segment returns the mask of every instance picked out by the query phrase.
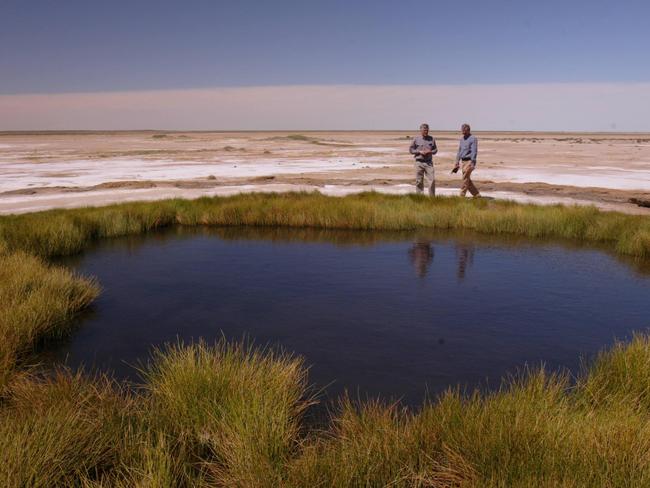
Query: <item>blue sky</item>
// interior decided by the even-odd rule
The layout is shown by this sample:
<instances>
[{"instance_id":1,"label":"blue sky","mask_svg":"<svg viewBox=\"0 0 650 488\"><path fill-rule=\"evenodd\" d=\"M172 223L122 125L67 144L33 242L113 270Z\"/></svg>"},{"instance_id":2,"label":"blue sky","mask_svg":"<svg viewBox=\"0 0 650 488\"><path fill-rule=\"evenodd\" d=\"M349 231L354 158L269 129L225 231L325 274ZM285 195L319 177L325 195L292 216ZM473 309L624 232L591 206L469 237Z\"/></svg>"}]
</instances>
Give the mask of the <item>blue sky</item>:
<instances>
[{"instance_id":1,"label":"blue sky","mask_svg":"<svg viewBox=\"0 0 650 488\"><path fill-rule=\"evenodd\" d=\"M626 84L637 84L635 93L641 95L643 108L649 103L643 83L650 82L650 1L482 1L451 2L304 0L177 1L3 0L0 6L0 95L5 103L24 102L23 94L69 94L95 92L147 92L161 90L189 90L225 87L314 86L402 86L406 93L410 85L443 86L468 85L486 86L541 85L531 96L544 95L544 84L609 84L615 87L607 101L614 107ZM494 127L537 128L516 113L506 113L502 118L484 119ZM607 111L594 127L619 127L622 121L613 121L614 113ZM413 110L413 120L422 118L421 111ZM68 127L71 118L54 125ZM644 121L640 114L634 113L635 120ZM277 124L290 127L288 119ZM558 129L564 118L558 113ZM584 129L590 129L588 115ZM388 119L379 126L391 126ZM245 127L257 128L252 122Z\"/></svg>"},{"instance_id":2,"label":"blue sky","mask_svg":"<svg viewBox=\"0 0 650 488\"><path fill-rule=\"evenodd\" d=\"M239 1L78 1L3 0L0 13L0 93L59 92L301 84L436 84L632 81L650 81L650 2L580 1L517 2L513 1L415 2L317 0Z\"/></svg>"}]
</instances>

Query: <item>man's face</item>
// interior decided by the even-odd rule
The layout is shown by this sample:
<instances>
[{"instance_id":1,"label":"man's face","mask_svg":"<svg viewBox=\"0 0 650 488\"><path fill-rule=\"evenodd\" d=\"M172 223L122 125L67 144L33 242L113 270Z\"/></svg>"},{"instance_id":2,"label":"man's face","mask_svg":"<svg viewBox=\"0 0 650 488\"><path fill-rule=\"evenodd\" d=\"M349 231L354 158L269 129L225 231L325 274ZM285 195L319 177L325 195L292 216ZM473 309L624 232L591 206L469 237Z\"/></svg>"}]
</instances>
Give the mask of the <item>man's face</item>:
<instances>
[{"instance_id":1,"label":"man's face","mask_svg":"<svg viewBox=\"0 0 650 488\"><path fill-rule=\"evenodd\" d=\"M427 127L421 127L421 134L423 137L428 135L429 131L429 128Z\"/></svg>"},{"instance_id":2,"label":"man's face","mask_svg":"<svg viewBox=\"0 0 650 488\"><path fill-rule=\"evenodd\" d=\"M464 137L470 135L470 128L466 126L463 126L461 130Z\"/></svg>"}]
</instances>

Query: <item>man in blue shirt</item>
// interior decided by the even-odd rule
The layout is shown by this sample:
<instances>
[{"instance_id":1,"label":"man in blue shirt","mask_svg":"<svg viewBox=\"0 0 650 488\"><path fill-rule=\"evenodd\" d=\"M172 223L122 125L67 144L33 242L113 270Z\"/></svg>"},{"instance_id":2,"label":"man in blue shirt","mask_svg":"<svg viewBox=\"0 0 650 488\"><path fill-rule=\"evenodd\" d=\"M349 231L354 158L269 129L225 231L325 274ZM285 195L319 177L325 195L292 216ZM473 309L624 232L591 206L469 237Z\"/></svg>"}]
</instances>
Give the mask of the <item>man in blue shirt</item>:
<instances>
[{"instance_id":1,"label":"man in blue shirt","mask_svg":"<svg viewBox=\"0 0 650 488\"><path fill-rule=\"evenodd\" d=\"M457 172L462 160L462 177L463 179L460 194L463 198L468 190L475 197L481 197L471 178L471 174L476 168L478 145L477 138L471 134L471 129L469 124L463 124L461 128L462 134L460 141L453 173Z\"/></svg>"},{"instance_id":2,"label":"man in blue shirt","mask_svg":"<svg viewBox=\"0 0 650 488\"><path fill-rule=\"evenodd\" d=\"M419 194L423 193L424 185L424 180L425 174L430 183L428 191L430 196L435 196L435 177L432 156L437 153L437 147L434 139L429 134L429 124L423 123L420 127L421 134L415 137L409 149L410 154L414 155L415 159L416 179L416 192Z\"/></svg>"}]
</instances>

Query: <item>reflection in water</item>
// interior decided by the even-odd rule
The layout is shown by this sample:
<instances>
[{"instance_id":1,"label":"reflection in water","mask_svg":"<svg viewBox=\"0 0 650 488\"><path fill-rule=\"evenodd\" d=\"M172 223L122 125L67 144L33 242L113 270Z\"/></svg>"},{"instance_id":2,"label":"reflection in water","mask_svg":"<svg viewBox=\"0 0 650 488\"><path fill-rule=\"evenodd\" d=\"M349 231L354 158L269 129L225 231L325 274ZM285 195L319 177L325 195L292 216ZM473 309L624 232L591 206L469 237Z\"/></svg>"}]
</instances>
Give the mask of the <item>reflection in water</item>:
<instances>
[{"instance_id":1,"label":"reflection in water","mask_svg":"<svg viewBox=\"0 0 650 488\"><path fill-rule=\"evenodd\" d=\"M467 268L473 265L475 249L473 245L461 242L456 245L456 254L458 262L458 269L457 273L458 279L462 281L465 277L466 272Z\"/></svg>"},{"instance_id":2,"label":"reflection in water","mask_svg":"<svg viewBox=\"0 0 650 488\"><path fill-rule=\"evenodd\" d=\"M411 262L415 268L417 275L421 278L425 277L433 260L434 254L434 250L429 241L416 241L410 249L408 253Z\"/></svg>"},{"instance_id":3,"label":"reflection in water","mask_svg":"<svg viewBox=\"0 0 650 488\"><path fill-rule=\"evenodd\" d=\"M367 233L256 228L252 229L174 228L160 233L106 240L84 254L59 262L75 265L79 273L97 277L104 291L70 337L50 350L49 364L64 362L74 368L84 363L87 368L113 371L118 378L141 381L134 366L148 359L151 348L181 341L252 338L257 345L272 345L305 357L311 383L319 387L327 385L326 394L334 396L345 391L402 399L406 404L420 404L425 390L434 395L452 386L496 388L503 376L521 366L543 363L549 368L568 367L576 372L582 355L587 358L611 343L612 337L624 339L633 331L649 327L647 299L650 279L634 274L602 253L589 248L499 237L442 235L434 233Z\"/></svg>"},{"instance_id":4,"label":"reflection in water","mask_svg":"<svg viewBox=\"0 0 650 488\"><path fill-rule=\"evenodd\" d=\"M98 241L88 246L84 252L91 253L96 249L112 249L126 250L136 255L143 244L154 241L163 244L182 238L193 237L217 237L225 241L238 242L264 241L283 244L292 243L322 243L345 247L368 247L383 243L394 242L402 242L414 239L418 242L454 242L459 248L469 246L468 250L458 254L468 254L465 263L472 264L475 246L497 246L511 249L534 248L552 245L568 250L598 250L608 254L631 268L642 277L650 276L650 260L619 255L613 252L609 246L592 243L581 243L568 240L532 239L522 236L477 234L469 231L451 231L422 229L416 232L396 231L375 231L274 227L219 227L199 226L193 227L173 226L150 233L126 236ZM84 259L84 254L78 254L50 259L54 263L73 267L79 265Z\"/></svg>"},{"instance_id":5,"label":"reflection in water","mask_svg":"<svg viewBox=\"0 0 650 488\"><path fill-rule=\"evenodd\" d=\"M423 278L427 275L435 254L434 248L430 241L419 239L413 243L408 252L410 260L415 269L417 276ZM457 276L460 281L464 280L467 269L473 265L474 260L475 248L473 244L462 242L456 242L455 250L457 261Z\"/></svg>"}]
</instances>

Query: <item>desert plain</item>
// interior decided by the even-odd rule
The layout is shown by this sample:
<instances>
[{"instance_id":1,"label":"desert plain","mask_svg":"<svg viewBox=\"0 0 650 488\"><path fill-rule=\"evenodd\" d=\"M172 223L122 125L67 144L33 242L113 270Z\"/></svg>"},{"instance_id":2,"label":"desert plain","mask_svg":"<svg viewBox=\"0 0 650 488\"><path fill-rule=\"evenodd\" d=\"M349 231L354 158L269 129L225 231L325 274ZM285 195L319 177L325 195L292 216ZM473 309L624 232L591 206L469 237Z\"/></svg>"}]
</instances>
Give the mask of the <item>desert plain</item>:
<instances>
[{"instance_id":1,"label":"desert plain","mask_svg":"<svg viewBox=\"0 0 650 488\"><path fill-rule=\"evenodd\" d=\"M180 197L188 198L256 191L317 191L334 196L370 190L389 193L414 193L414 166L408 148L415 131L349 132L191 132L119 131L115 132L0 132L0 214L21 213L57 208L103 205L116 202ZM474 179L484 197L542 204L593 205L601 209L650 215L650 209L642 205L650 200L650 134L624 133L474 132L479 139L479 157ZM456 132L431 131L440 150L434 159L438 195L456 195L460 185L460 176L451 174L459 136Z\"/></svg>"}]
</instances>

